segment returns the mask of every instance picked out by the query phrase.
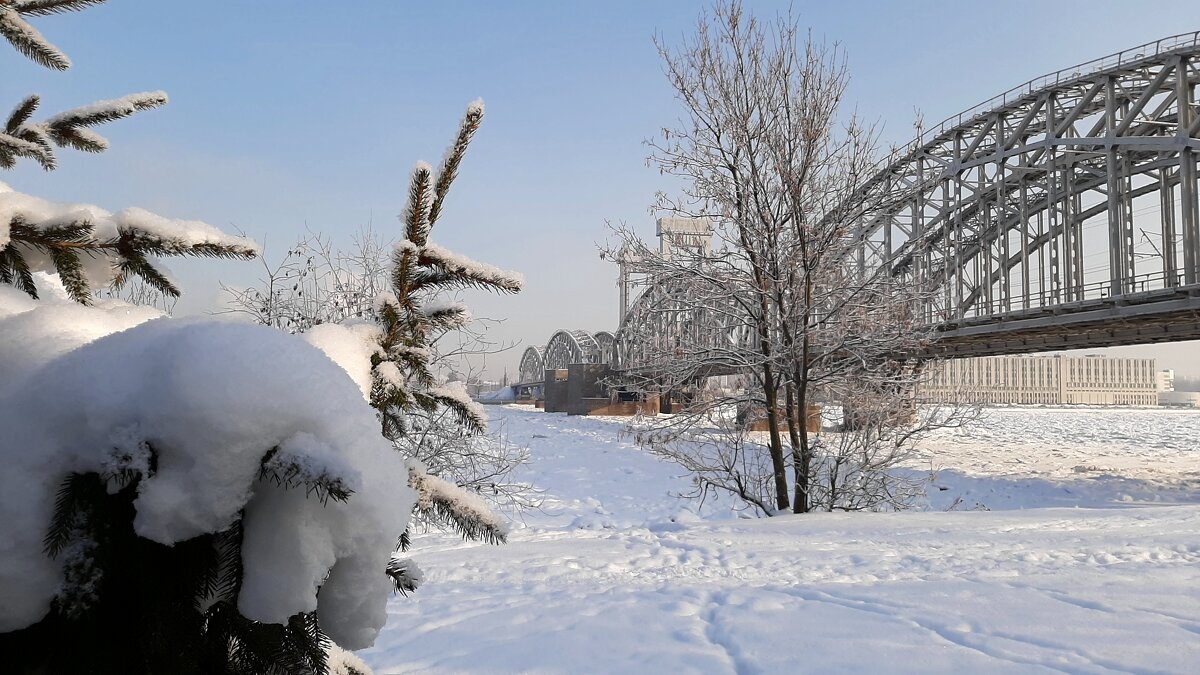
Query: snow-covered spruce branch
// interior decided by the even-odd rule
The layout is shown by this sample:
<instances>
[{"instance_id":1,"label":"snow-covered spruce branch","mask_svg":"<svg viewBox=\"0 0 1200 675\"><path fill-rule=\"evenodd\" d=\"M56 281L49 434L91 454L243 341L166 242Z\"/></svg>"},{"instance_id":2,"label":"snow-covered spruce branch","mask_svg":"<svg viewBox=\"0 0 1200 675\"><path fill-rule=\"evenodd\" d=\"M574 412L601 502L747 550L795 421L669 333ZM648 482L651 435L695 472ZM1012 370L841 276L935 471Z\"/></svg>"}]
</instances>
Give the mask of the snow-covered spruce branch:
<instances>
[{"instance_id":1,"label":"snow-covered spruce branch","mask_svg":"<svg viewBox=\"0 0 1200 675\"><path fill-rule=\"evenodd\" d=\"M519 292L525 283L522 275L472 260L431 242L418 246L408 242L402 242L396 248L402 252L415 252L417 269L411 276L411 288L416 291L431 290L445 290L467 287L472 287L514 293Z\"/></svg>"},{"instance_id":2,"label":"snow-covered spruce branch","mask_svg":"<svg viewBox=\"0 0 1200 675\"><path fill-rule=\"evenodd\" d=\"M521 276L456 255L429 241L430 232L444 211L445 200L468 144L482 119L482 104L469 106L455 141L438 171L422 161L414 170L401 220L405 231L397 244L390 246L369 230L360 236L349 253L334 248L328 239L314 234L290 249L284 262L274 267L264 264L265 276L258 288L230 290L232 311L249 315L260 322L291 332L300 332L349 372L379 414L383 432L404 455L424 463L443 482L429 510L417 514L423 521L452 526L464 534L498 541L490 528L479 528L453 515L448 496L457 491L465 504L483 495L495 505L517 508L536 503L531 486L511 480L512 471L529 457L485 436L487 419L484 410L470 399L461 383L447 380L468 356L494 349L473 325L469 309L452 295L467 286L509 293L520 290Z\"/></svg>"},{"instance_id":3,"label":"snow-covered spruce branch","mask_svg":"<svg viewBox=\"0 0 1200 675\"><path fill-rule=\"evenodd\" d=\"M16 105L0 130L0 169L11 169L19 159L32 159L48 171L57 167L54 146L90 152L102 152L108 148L108 141L90 127L125 118L137 112L159 107L167 103L167 95L161 91L134 93L115 99L100 101L56 114L41 122L32 119L40 103L38 95L30 95ZM29 16L45 16L84 9L101 4L105 0L0 0L0 34L18 51L38 64L57 70L70 68L71 60L26 20Z\"/></svg>"},{"instance_id":4,"label":"snow-covered spruce branch","mask_svg":"<svg viewBox=\"0 0 1200 675\"><path fill-rule=\"evenodd\" d=\"M59 636L55 621L36 623L48 608L82 616L97 606L137 608L147 598L201 608L196 614L132 615L110 628L142 635L170 635L170 654L143 643L144 657L152 659L201 658L195 650L235 643L241 646L224 657L236 662L306 653L314 669L321 663L312 652L280 652L281 642L297 647L325 644L312 609L322 616L321 627L345 646L364 646L382 623L380 561L387 557L415 499L403 461L373 427L375 413L340 369L296 338L259 327L232 324L156 321L128 327L103 310L19 301L20 295L8 290L0 294L0 315L20 318L9 331L11 353L37 358L40 335L65 319L86 329L67 333L60 339L85 342L94 335L120 331L107 339L75 346L34 366L53 377L5 379L0 389L0 413L7 433L0 449L6 460L0 507L13 548L0 565L0 641L23 640L32 645ZM299 489L285 490L276 480L335 496L326 505ZM127 564L144 571L133 579L122 571ZM52 490L57 479L63 488L56 502ZM114 398L112 390L139 393Z\"/></svg>"},{"instance_id":5,"label":"snow-covered spruce branch","mask_svg":"<svg viewBox=\"0 0 1200 675\"><path fill-rule=\"evenodd\" d=\"M325 505L329 499L345 503L353 494L358 483L347 476L347 467L341 466L335 469L317 460L311 455L297 452L295 448L275 446L269 450L262 460L258 475L258 481L268 481L281 488L286 489L303 486L307 496L314 496ZM329 449L323 449L322 454L329 453Z\"/></svg>"},{"instance_id":6,"label":"snow-covered spruce branch","mask_svg":"<svg viewBox=\"0 0 1200 675\"><path fill-rule=\"evenodd\" d=\"M65 54L51 43L25 19L30 16L45 16L72 11L79 11L102 3L106 0L2 0L0 4L0 33L15 49L42 66L57 70L67 70L71 65L71 61Z\"/></svg>"},{"instance_id":7,"label":"snow-covered spruce branch","mask_svg":"<svg viewBox=\"0 0 1200 675\"><path fill-rule=\"evenodd\" d=\"M495 544L505 542L508 534L506 522L494 513L479 496L454 484L427 473L425 467L418 462L409 460L409 484L417 493L416 511L427 521L452 527L466 538Z\"/></svg>"},{"instance_id":8,"label":"snow-covered spruce branch","mask_svg":"<svg viewBox=\"0 0 1200 675\"><path fill-rule=\"evenodd\" d=\"M31 95L16 106L0 132L0 168L12 168L18 159L32 159L48 171L57 167L54 146L96 153L108 149L108 140L89 128L97 125L122 119L140 111L150 110L167 104L168 98L165 92L155 91L132 94L116 99L101 101L54 115L42 122L30 121L40 102L39 96Z\"/></svg>"},{"instance_id":9,"label":"snow-covered spruce branch","mask_svg":"<svg viewBox=\"0 0 1200 675\"><path fill-rule=\"evenodd\" d=\"M34 272L57 274L71 298L83 304L92 302L93 289L105 287L120 288L135 276L165 297L178 297L180 292L175 282L156 266L154 258L160 256L186 256L249 259L257 255L257 245L248 239L227 234L204 222L171 220L135 207L112 213L91 205L53 203L14 191L0 182L0 282L14 285L32 297L38 298Z\"/></svg>"},{"instance_id":10,"label":"snow-covered spruce branch","mask_svg":"<svg viewBox=\"0 0 1200 675\"><path fill-rule=\"evenodd\" d=\"M406 595L417 590L420 586L424 578L421 570L412 560L394 554L390 559L386 568L386 574L391 579L395 592Z\"/></svg>"}]
</instances>

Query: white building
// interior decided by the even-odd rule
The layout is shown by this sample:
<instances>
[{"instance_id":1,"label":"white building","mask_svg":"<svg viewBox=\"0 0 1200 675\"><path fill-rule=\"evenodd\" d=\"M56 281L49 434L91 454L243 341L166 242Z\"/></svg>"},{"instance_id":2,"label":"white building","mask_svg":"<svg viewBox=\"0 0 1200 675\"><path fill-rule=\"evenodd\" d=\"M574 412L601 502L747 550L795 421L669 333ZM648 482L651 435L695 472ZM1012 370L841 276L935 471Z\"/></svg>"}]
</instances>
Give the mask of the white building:
<instances>
[{"instance_id":1,"label":"white building","mask_svg":"<svg viewBox=\"0 0 1200 675\"><path fill-rule=\"evenodd\" d=\"M922 399L935 401L959 401L977 403L1129 405L1138 406L1153 406L1158 404L1158 375L1155 359L1052 355L1048 356L1005 356L949 360L938 365L928 371L920 389Z\"/></svg>"},{"instance_id":2,"label":"white building","mask_svg":"<svg viewBox=\"0 0 1200 675\"><path fill-rule=\"evenodd\" d=\"M1165 369L1157 372L1157 392L1174 392L1174 371L1171 369Z\"/></svg>"}]
</instances>

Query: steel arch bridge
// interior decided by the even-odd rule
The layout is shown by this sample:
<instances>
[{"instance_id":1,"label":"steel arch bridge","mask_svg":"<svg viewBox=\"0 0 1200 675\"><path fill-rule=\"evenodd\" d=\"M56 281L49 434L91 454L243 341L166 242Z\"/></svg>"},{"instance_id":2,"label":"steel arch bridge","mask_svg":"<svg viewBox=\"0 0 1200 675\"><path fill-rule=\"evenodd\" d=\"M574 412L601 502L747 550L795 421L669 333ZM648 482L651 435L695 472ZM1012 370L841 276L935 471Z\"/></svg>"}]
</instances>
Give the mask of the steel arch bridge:
<instances>
[{"instance_id":1,"label":"steel arch bridge","mask_svg":"<svg viewBox=\"0 0 1200 675\"><path fill-rule=\"evenodd\" d=\"M1195 89L1200 82L1200 33L1189 32L1034 79L940 123L888 158L880 171L861 186L855 200L871 209L839 209L854 213L846 264L860 279L885 273L900 282L937 290L924 309L926 320L939 334L933 350L948 356L988 355L1193 339L1200 339L1200 211L1198 207L1197 160L1200 155L1200 110ZM697 310L686 288L651 287L629 307L617 332L613 366L620 370L654 370L685 351L713 355L754 338L738 317L735 298L711 300Z\"/></svg>"},{"instance_id":2,"label":"steel arch bridge","mask_svg":"<svg viewBox=\"0 0 1200 675\"><path fill-rule=\"evenodd\" d=\"M610 364L617 361L616 354L617 345L615 335L607 331L592 333L581 330L559 330L554 332L545 347L527 347L522 356L519 368L520 384L533 384L543 382L545 370L565 369L572 363Z\"/></svg>"},{"instance_id":3,"label":"steel arch bridge","mask_svg":"<svg viewBox=\"0 0 1200 675\"><path fill-rule=\"evenodd\" d=\"M940 296L926 307L928 323L940 327L939 349L951 355L1018 352L1200 338L1200 216L1197 209L1197 158L1200 151L1200 118L1195 89L1200 80L1200 34L1190 32L1037 78L945 121L890 158L886 167L861 187L860 199L879 208L860 221L854 235L857 271L861 276L882 268L895 278L938 288Z\"/></svg>"},{"instance_id":4,"label":"steel arch bridge","mask_svg":"<svg viewBox=\"0 0 1200 675\"><path fill-rule=\"evenodd\" d=\"M734 294L715 296L711 293L697 293L696 289L681 285L652 285L634 301L616 335L616 347L611 365L615 370L661 372L670 369L671 363L679 360L708 363L713 374L733 372L739 369L740 346L750 344L753 338L752 325L744 319L745 311L739 304Z\"/></svg>"}]
</instances>

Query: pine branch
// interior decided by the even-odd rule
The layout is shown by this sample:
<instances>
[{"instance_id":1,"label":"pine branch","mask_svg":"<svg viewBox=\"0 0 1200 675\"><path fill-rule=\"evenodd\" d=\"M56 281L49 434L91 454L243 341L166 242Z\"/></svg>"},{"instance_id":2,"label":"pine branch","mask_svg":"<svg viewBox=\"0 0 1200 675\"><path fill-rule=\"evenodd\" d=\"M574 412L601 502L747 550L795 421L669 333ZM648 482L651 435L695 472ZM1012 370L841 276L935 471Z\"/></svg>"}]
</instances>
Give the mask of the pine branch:
<instances>
[{"instance_id":1,"label":"pine branch","mask_svg":"<svg viewBox=\"0 0 1200 675\"><path fill-rule=\"evenodd\" d=\"M56 161L50 148L43 138L35 132L24 129L14 134L0 133L0 167L6 168L12 168L18 158L34 159L46 170L53 170L56 166Z\"/></svg>"},{"instance_id":2,"label":"pine branch","mask_svg":"<svg viewBox=\"0 0 1200 675\"><path fill-rule=\"evenodd\" d=\"M81 11L88 8L104 4L107 0L20 0L12 5L15 10L24 15L48 16L61 13Z\"/></svg>"},{"instance_id":3,"label":"pine branch","mask_svg":"<svg viewBox=\"0 0 1200 675\"><path fill-rule=\"evenodd\" d=\"M28 267L13 243L20 243L34 248L48 255L54 265L69 296L74 300L86 305L91 303L90 289L78 251L87 246L93 228L87 221L76 221L68 224L40 229L34 228L19 214L10 220L10 235L12 240L7 248L8 264L21 273L18 277L18 287L36 299L37 295ZM12 279L0 271L0 280L13 284Z\"/></svg>"},{"instance_id":4,"label":"pine branch","mask_svg":"<svg viewBox=\"0 0 1200 675\"><path fill-rule=\"evenodd\" d=\"M79 255L73 250L55 247L48 251L51 260L69 297L80 304L91 305L91 290L84 273L84 269Z\"/></svg>"},{"instance_id":5,"label":"pine branch","mask_svg":"<svg viewBox=\"0 0 1200 675\"><path fill-rule=\"evenodd\" d=\"M33 299L38 299L38 293L29 267L23 256L17 248L11 244L0 250L0 282L14 285Z\"/></svg>"},{"instance_id":6,"label":"pine branch","mask_svg":"<svg viewBox=\"0 0 1200 675\"><path fill-rule=\"evenodd\" d=\"M260 623L249 620L239 614L234 606L227 603L219 603L210 610L209 632L219 632L227 646L227 672L251 674L310 675L327 672L327 650L330 640L321 630L315 613L301 613L291 617L286 625Z\"/></svg>"},{"instance_id":7,"label":"pine branch","mask_svg":"<svg viewBox=\"0 0 1200 675\"><path fill-rule=\"evenodd\" d=\"M36 95L30 95L16 107L10 115L6 124L5 131L8 134L15 134L24 123L28 121L37 108L40 103L40 97Z\"/></svg>"},{"instance_id":8,"label":"pine branch","mask_svg":"<svg viewBox=\"0 0 1200 675\"><path fill-rule=\"evenodd\" d=\"M275 654L275 663L292 672L300 672L323 673L327 671L327 660L328 648L331 642L321 629L315 612L297 614L289 618L282 640Z\"/></svg>"},{"instance_id":9,"label":"pine branch","mask_svg":"<svg viewBox=\"0 0 1200 675\"><path fill-rule=\"evenodd\" d=\"M440 525L452 527L466 539L496 544L507 542L507 528L477 495L435 476L430 475L418 466L409 466L409 485L417 492L418 498L415 508L418 514L429 521Z\"/></svg>"},{"instance_id":10,"label":"pine branch","mask_svg":"<svg viewBox=\"0 0 1200 675\"><path fill-rule=\"evenodd\" d=\"M135 275L165 297L176 298L181 292L170 279L159 271L149 259L147 254L225 258L250 259L258 254L254 248L239 243L189 242L182 239L153 235L132 227L121 227L119 237L102 240L94 239L94 228L89 221L76 221L63 225L35 227L18 214L10 222L10 245L0 251L0 281L15 284L36 299L36 292L26 262L13 244L29 247L48 255L72 299L88 305L91 300L91 291L80 256L83 252L90 255L103 254L114 257L112 286L119 289Z\"/></svg>"},{"instance_id":11,"label":"pine branch","mask_svg":"<svg viewBox=\"0 0 1200 675\"><path fill-rule=\"evenodd\" d=\"M305 486L306 496L315 496L326 506L329 499L345 503L355 493L343 477L330 474L323 470L314 476L310 469L297 463L293 458L281 454L279 446L275 446L263 457L258 476L258 480L268 480L285 489L301 486Z\"/></svg>"},{"instance_id":12,"label":"pine branch","mask_svg":"<svg viewBox=\"0 0 1200 675\"><path fill-rule=\"evenodd\" d=\"M435 388L426 393L421 394L432 400L432 409L441 406L450 410L454 415L458 423L464 427L469 434L474 435L486 433L487 429L486 413L479 409L478 405L455 396L441 393Z\"/></svg>"},{"instance_id":13,"label":"pine branch","mask_svg":"<svg viewBox=\"0 0 1200 675\"><path fill-rule=\"evenodd\" d=\"M471 288L490 291L509 293L517 293L521 288L521 284L514 284L506 280L497 278L488 273L481 273L435 267L417 270L411 275L410 286L415 291L427 290L434 291L450 291Z\"/></svg>"},{"instance_id":14,"label":"pine branch","mask_svg":"<svg viewBox=\"0 0 1200 675\"><path fill-rule=\"evenodd\" d=\"M114 289L118 290L123 287L131 275L135 275L142 279L145 283L165 297L176 298L180 297L180 291L169 279L155 268L143 254L137 251L132 251L123 255L116 267L116 273L111 284Z\"/></svg>"},{"instance_id":15,"label":"pine branch","mask_svg":"<svg viewBox=\"0 0 1200 675\"><path fill-rule=\"evenodd\" d=\"M405 225L405 232L407 240L416 246L422 246L426 243L431 226L430 215L430 203L432 198L431 173L431 168L426 162L418 162L413 171L409 193L409 200L402 218Z\"/></svg>"},{"instance_id":16,"label":"pine branch","mask_svg":"<svg viewBox=\"0 0 1200 675\"><path fill-rule=\"evenodd\" d=\"M458 304L439 307L429 310L422 309L421 313L424 320L432 329L447 331L461 328L469 323L471 319L471 313L465 305Z\"/></svg>"},{"instance_id":17,"label":"pine branch","mask_svg":"<svg viewBox=\"0 0 1200 675\"><path fill-rule=\"evenodd\" d=\"M62 127L49 129L51 138L58 147L69 148L84 152L97 153L103 152L109 148L109 143L103 136L87 129L72 127Z\"/></svg>"},{"instance_id":18,"label":"pine branch","mask_svg":"<svg viewBox=\"0 0 1200 675\"><path fill-rule=\"evenodd\" d=\"M406 596L417 590L423 581L423 575L419 567L412 560L393 556L389 561L384 572L392 579L394 591Z\"/></svg>"},{"instance_id":19,"label":"pine branch","mask_svg":"<svg viewBox=\"0 0 1200 675\"><path fill-rule=\"evenodd\" d=\"M435 188L435 196L430 209L429 221L431 226L437 222L441 212L443 202L451 184L456 177L459 165L472 138L480 126L484 110L482 100L477 100L469 105L465 116L461 124L457 138L446 155L439 173Z\"/></svg>"},{"instance_id":20,"label":"pine branch","mask_svg":"<svg viewBox=\"0 0 1200 675\"><path fill-rule=\"evenodd\" d=\"M241 552L243 538L242 513L229 528L214 535L212 540L214 564L205 569L200 580L200 593L196 599L198 604L197 609L203 612L217 602L235 602L241 588L243 572Z\"/></svg>"},{"instance_id":21,"label":"pine branch","mask_svg":"<svg viewBox=\"0 0 1200 675\"><path fill-rule=\"evenodd\" d=\"M0 4L0 34L8 40L12 46L24 55L40 65L57 70L67 70L71 65L71 61L67 56L51 43L38 31L21 17L17 10Z\"/></svg>"},{"instance_id":22,"label":"pine branch","mask_svg":"<svg viewBox=\"0 0 1200 675\"><path fill-rule=\"evenodd\" d=\"M466 283L490 290L513 293L519 292L523 286L523 278L519 274L503 270L494 266L482 263L452 252L432 242L428 242L421 246L417 264L429 271L443 271L463 278Z\"/></svg>"},{"instance_id":23,"label":"pine branch","mask_svg":"<svg viewBox=\"0 0 1200 675\"><path fill-rule=\"evenodd\" d=\"M189 242L181 238L171 238L149 233L133 227L120 227L119 238L106 243L126 255L130 252L137 252L148 255L163 256L189 256L215 258L251 260L258 256L258 252L255 248L240 244L225 244L209 242Z\"/></svg>"},{"instance_id":24,"label":"pine branch","mask_svg":"<svg viewBox=\"0 0 1200 675\"><path fill-rule=\"evenodd\" d=\"M116 99L103 100L56 114L45 121L53 137L56 130L70 128L87 127L119 120L130 116L137 112L154 109L166 104L169 100L167 95L163 90L130 94Z\"/></svg>"},{"instance_id":25,"label":"pine branch","mask_svg":"<svg viewBox=\"0 0 1200 675\"><path fill-rule=\"evenodd\" d=\"M54 511L49 528L43 540L44 551L50 558L56 558L74 537L87 513L88 508L95 500L97 492L105 493L103 483L95 473L71 473L61 483L56 497Z\"/></svg>"}]
</instances>

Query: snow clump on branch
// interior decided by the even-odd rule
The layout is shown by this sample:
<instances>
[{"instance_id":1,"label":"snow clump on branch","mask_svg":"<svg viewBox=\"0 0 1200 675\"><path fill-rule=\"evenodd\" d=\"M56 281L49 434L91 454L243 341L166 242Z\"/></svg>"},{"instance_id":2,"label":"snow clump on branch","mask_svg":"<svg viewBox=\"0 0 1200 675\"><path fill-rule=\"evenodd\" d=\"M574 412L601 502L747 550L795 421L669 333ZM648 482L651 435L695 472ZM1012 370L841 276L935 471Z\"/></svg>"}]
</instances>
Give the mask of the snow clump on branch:
<instances>
[{"instance_id":1,"label":"snow clump on branch","mask_svg":"<svg viewBox=\"0 0 1200 675\"><path fill-rule=\"evenodd\" d=\"M384 623L391 582L383 573L416 499L404 460L379 433L375 413L346 371L301 339L266 327L216 322L148 318L142 310L72 306L51 302L31 303L10 289L0 289L0 405L0 463L0 519L6 526L0 541L0 631L16 630L40 620L63 585L64 563L45 554L42 543L55 509L55 493L67 475L125 468L141 474L133 527L139 536L168 545L229 528L242 513L244 578L237 609L245 616L262 622L285 623L293 614L316 610L323 629L337 643L352 650L369 646ZM302 483L318 479L332 491L352 492L345 501L311 498ZM58 330L68 335L49 349L37 344Z\"/></svg>"},{"instance_id":2,"label":"snow clump on branch","mask_svg":"<svg viewBox=\"0 0 1200 675\"><path fill-rule=\"evenodd\" d=\"M152 252L170 255L194 250L200 252L209 247L228 247L235 255L252 256L259 252L258 246L248 238L230 235L205 222L168 219L139 208L128 208L114 214L94 205L56 203L15 191L0 181L0 250L12 243L13 227L24 227L44 233L83 224L90 227L90 237L101 242L116 242L124 237L153 242ZM93 288L107 285L116 280L121 254L115 245L109 248L90 251L91 255L82 256L83 274ZM52 255L34 246L24 246L21 252L31 272L58 273Z\"/></svg>"}]
</instances>

